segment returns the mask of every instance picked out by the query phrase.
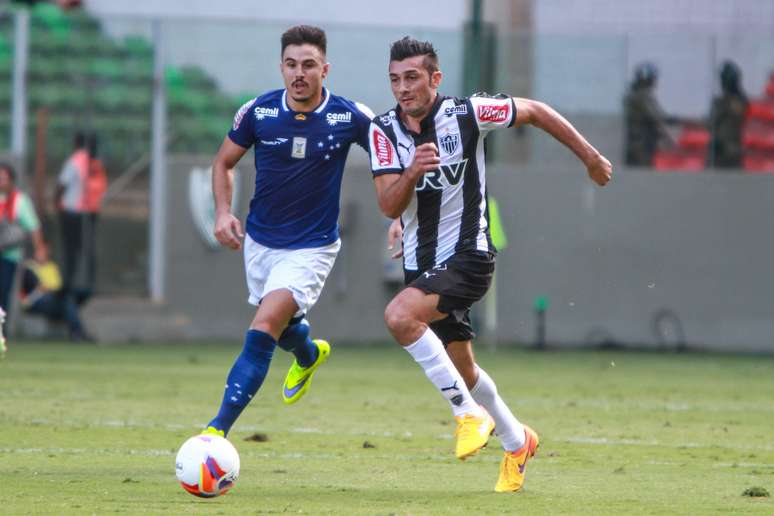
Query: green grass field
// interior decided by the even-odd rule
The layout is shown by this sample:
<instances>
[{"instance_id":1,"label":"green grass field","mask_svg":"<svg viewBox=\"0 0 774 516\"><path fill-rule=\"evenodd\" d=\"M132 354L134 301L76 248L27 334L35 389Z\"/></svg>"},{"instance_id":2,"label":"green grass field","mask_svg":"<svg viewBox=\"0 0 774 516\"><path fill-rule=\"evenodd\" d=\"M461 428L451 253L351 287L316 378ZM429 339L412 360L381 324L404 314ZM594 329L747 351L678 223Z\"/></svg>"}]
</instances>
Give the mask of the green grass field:
<instances>
[{"instance_id":1,"label":"green grass field","mask_svg":"<svg viewBox=\"0 0 774 516\"><path fill-rule=\"evenodd\" d=\"M182 491L174 476L175 449L217 411L224 379L238 346L183 345L103 347L21 343L13 346L0 367L0 514L210 513L401 514L774 514L774 498L742 496L744 489L760 485L774 495L774 359L768 357L608 352L479 352L478 360L499 384L501 393L519 417L541 433L541 449L529 466L525 488L517 494L493 493L501 453L495 437L481 454L463 464L454 458L450 410L409 357L395 346L370 348L335 347L329 363L322 368L309 395L297 405L285 407L280 398L281 383L291 359L280 350L259 396L240 418L230 437L242 456L241 477L228 495L212 500L200 500ZM243 440L256 431L268 435L266 443Z\"/></svg>"}]
</instances>

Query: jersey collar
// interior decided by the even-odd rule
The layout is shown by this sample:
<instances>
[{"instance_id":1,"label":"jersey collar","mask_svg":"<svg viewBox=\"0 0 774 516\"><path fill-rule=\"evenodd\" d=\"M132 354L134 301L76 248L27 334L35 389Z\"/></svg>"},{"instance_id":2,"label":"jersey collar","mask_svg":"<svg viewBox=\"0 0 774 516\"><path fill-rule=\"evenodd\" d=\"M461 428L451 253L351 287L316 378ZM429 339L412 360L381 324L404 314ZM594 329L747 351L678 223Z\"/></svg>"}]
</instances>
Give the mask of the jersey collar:
<instances>
[{"instance_id":1,"label":"jersey collar","mask_svg":"<svg viewBox=\"0 0 774 516\"><path fill-rule=\"evenodd\" d=\"M323 97L321 103L311 112L318 114L322 112L326 107L330 97L330 93L328 89L323 86ZM287 103L287 91L286 89L283 91L281 104L284 112L296 112L291 109Z\"/></svg>"}]
</instances>

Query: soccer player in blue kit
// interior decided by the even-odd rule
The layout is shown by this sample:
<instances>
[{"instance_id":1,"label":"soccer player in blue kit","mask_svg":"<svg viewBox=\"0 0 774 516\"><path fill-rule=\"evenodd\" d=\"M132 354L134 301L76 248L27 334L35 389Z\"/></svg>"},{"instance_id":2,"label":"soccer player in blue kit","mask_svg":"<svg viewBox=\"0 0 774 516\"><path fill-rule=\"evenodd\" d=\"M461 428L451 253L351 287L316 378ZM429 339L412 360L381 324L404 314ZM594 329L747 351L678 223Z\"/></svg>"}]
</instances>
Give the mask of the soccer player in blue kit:
<instances>
[{"instance_id":1,"label":"soccer player in blue kit","mask_svg":"<svg viewBox=\"0 0 774 516\"><path fill-rule=\"evenodd\" d=\"M245 269L250 303L258 307L246 334L243 348L228 375L221 407L216 417L210 421L205 432L225 436L243 410L258 391L267 373L276 345L296 356L282 387L282 399L288 404L298 401L308 390L314 373L330 354L328 342L310 339L310 327L303 317L317 300L341 246L337 224L343 170L350 145L355 142L368 151L368 129L373 113L363 105L332 94L322 83L330 71L326 58L326 36L322 28L300 25L288 29L281 37L281 71L286 88L268 92L244 104L236 114L232 127L213 161L213 187L216 210L215 235L222 246L237 250L244 248ZM255 192L251 202L244 235L240 222L231 211L233 168L252 145L254 149L256 171Z\"/></svg>"}]
</instances>

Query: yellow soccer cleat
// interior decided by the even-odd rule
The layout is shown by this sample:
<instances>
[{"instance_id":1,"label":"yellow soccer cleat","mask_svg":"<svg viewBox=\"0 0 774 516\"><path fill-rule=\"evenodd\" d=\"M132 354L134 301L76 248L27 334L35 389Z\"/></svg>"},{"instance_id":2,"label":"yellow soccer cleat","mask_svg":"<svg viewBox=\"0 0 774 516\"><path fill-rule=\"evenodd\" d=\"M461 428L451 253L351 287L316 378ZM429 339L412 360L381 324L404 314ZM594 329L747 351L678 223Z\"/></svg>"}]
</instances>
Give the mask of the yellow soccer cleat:
<instances>
[{"instance_id":1,"label":"yellow soccer cleat","mask_svg":"<svg viewBox=\"0 0 774 516\"><path fill-rule=\"evenodd\" d=\"M511 452L506 451L501 462L499 477L495 489L496 492L514 492L519 490L523 486L525 475L525 470L527 461L534 456L539 445L539 438L536 432L526 425L523 425L525 433L526 441L524 445L518 450Z\"/></svg>"},{"instance_id":2,"label":"yellow soccer cleat","mask_svg":"<svg viewBox=\"0 0 774 516\"><path fill-rule=\"evenodd\" d=\"M455 417L458 425L455 434L457 438L456 447L456 457L463 460L475 454L487 444L489 438L495 427L495 422L487 412L482 408L483 415L477 416L471 414Z\"/></svg>"},{"instance_id":3,"label":"yellow soccer cleat","mask_svg":"<svg viewBox=\"0 0 774 516\"><path fill-rule=\"evenodd\" d=\"M212 426L208 426L208 427L200 433L203 435L216 435L221 437L225 437L225 432L216 428Z\"/></svg>"},{"instance_id":4,"label":"yellow soccer cleat","mask_svg":"<svg viewBox=\"0 0 774 516\"><path fill-rule=\"evenodd\" d=\"M282 390L282 396L285 404L293 404L303 397L309 389L311 384L312 378L317 368L327 360L330 353L330 345L326 340L316 339L312 341L318 348L318 356L316 360L313 364L306 368L299 366L295 359L286 376Z\"/></svg>"}]
</instances>

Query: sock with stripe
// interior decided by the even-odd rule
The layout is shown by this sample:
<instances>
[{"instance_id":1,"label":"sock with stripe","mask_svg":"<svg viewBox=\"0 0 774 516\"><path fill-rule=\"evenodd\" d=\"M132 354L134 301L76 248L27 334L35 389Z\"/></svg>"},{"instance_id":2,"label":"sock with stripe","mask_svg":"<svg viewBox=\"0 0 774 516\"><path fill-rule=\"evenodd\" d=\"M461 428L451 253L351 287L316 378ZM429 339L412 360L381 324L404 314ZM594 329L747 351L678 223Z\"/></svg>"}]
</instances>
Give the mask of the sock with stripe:
<instances>
[{"instance_id":1,"label":"sock with stripe","mask_svg":"<svg viewBox=\"0 0 774 516\"><path fill-rule=\"evenodd\" d=\"M480 416L482 412L474 400L466 386L464 381L448 356L442 343L432 330L428 328L424 334L415 342L405 348L422 368L427 376L449 403L455 417L470 414Z\"/></svg>"}]
</instances>

